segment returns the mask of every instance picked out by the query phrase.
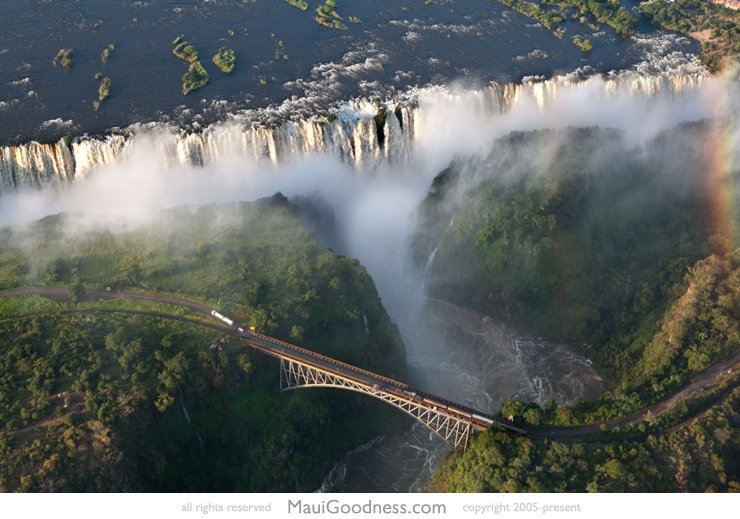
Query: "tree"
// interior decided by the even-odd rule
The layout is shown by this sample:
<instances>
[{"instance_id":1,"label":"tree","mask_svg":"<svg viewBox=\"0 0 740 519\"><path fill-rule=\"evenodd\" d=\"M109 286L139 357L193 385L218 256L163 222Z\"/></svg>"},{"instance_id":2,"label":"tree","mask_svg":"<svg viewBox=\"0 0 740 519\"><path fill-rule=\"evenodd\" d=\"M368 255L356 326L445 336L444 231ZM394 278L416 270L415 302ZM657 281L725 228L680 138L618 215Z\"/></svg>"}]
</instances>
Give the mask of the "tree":
<instances>
[{"instance_id":1,"label":"tree","mask_svg":"<svg viewBox=\"0 0 740 519\"><path fill-rule=\"evenodd\" d=\"M523 416L525 410L525 406L522 402L517 399L510 399L503 404L501 408L501 414L506 418L511 416L515 419L520 418Z\"/></svg>"},{"instance_id":2,"label":"tree","mask_svg":"<svg viewBox=\"0 0 740 519\"><path fill-rule=\"evenodd\" d=\"M291 329L290 336L293 340L297 341L301 341L303 338L303 329L301 326L297 325L293 325Z\"/></svg>"},{"instance_id":3,"label":"tree","mask_svg":"<svg viewBox=\"0 0 740 519\"><path fill-rule=\"evenodd\" d=\"M70 296L73 301L77 303L85 299L85 289L82 277L79 272L78 268L75 266L72 270L72 284L69 289Z\"/></svg>"},{"instance_id":4,"label":"tree","mask_svg":"<svg viewBox=\"0 0 740 519\"><path fill-rule=\"evenodd\" d=\"M242 371L246 374L249 374L252 370L252 363L247 355L241 355L237 358L237 362Z\"/></svg>"}]
</instances>

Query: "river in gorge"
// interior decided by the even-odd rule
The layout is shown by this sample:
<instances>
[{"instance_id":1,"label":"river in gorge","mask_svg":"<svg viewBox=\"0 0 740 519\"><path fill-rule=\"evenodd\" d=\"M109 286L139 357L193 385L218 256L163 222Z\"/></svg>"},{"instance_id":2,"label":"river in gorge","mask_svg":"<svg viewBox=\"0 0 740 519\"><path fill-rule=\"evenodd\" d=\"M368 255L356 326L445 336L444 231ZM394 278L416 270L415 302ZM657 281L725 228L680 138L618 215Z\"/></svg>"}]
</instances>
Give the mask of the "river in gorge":
<instances>
[{"instance_id":1,"label":"river in gorge","mask_svg":"<svg viewBox=\"0 0 740 519\"><path fill-rule=\"evenodd\" d=\"M500 44L475 34L511 35L530 21L491 2L472 2L474 10L492 9L489 18L465 15L455 2L442 2L427 12L403 13L386 1L364 16L366 27L384 27L349 43L339 35L327 37L319 55L304 54L303 45L319 28L290 32L292 21L279 31L298 68L259 59L239 72L251 86L246 90L222 79L211 84L209 97L182 98L156 92L180 87L164 80L176 65L165 45L184 29L196 33L199 22L213 20L224 35L234 26L241 38L273 49L269 26L261 27L245 14L252 2L187 2L137 2L115 14L75 4L49 42L35 42L28 36L15 46L0 37L0 66L18 73L0 92L0 226L19 224L64 211L84 211L101 220L145 219L152 210L179 205L259 199L279 191L295 202L309 200L326 210L333 228L315 229L320 242L361 261L372 277L387 310L400 329L406 346L409 383L429 392L492 414L510 397L543 404L551 398L563 405L597 397L607 386L588 358L588 346L547 342L475 311L429 297L422 287L435 253L429 256L426 267L412 264L411 240L415 214L437 174L456 158L486 154L494 140L516 132L555 128L613 127L640 143L684 123L738 112L732 101L723 107L715 101L730 89L722 79L711 78L690 52L694 47L679 36L660 33L623 41L607 30L588 59L537 27L530 39ZM378 437L341 458L318 491L423 492L449 448L418 423L399 434ZM123 18L142 20L132 30L141 34L122 55L152 57L141 78L120 78L121 99L104 115L89 113L82 77L68 77L74 88L60 95L63 83L49 76L47 56L78 28L111 27L111 34L93 33L97 42L130 37L114 28ZM462 51L471 45L470 37L496 53L490 62ZM160 31L157 19L172 29L157 49L145 35ZM31 13L19 16L19 28L34 25ZM257 3L263 19L270 19L272 7ZM272 77L265 89L258 86L257 77ZM453 83L458 77L474 77L476 82ZM51 103L57 95L65 99L61 109ZM420 65L420 48L430 49ZM203 46L218 46L221 35ZM227 21L219 5L234 15Z\"/></svg>"},{"instance_id":2,"label":"river in gorge","mask_svg":"<svg viewBox=\"0 0 740 519\"><path fill-rule=\"evenodd\" d=\"M584 353L571 345L551 343L518 332L491 318L443 301L421 297L422 304L411 332L413 338L404 333L405 344L417 344L415 348L409 348L408 362L414 385L494 415L504 400L514 397L542 405L551 398L563 406L597 397L605 387L605 383ZM322 485L320 491L363 492L420 492L426 489L442 459L449 453L449 448L437 437L418 423L400 434L378 437L351 452L335 466Z\"/></svg>"}]
</instances>

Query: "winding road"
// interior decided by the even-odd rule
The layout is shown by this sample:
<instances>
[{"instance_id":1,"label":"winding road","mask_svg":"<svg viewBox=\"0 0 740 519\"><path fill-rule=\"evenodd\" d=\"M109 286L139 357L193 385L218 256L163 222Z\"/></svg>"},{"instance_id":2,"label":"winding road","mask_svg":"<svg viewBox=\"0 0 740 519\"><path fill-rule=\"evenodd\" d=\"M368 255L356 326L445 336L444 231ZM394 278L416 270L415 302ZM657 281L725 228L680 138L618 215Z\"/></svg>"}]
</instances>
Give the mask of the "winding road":
<instances>
[{"instance_id":1,"label":"winding road","mask_svg":"<svg viewBox=\"0 0 740 519\"><path fill-rule=\"evenodd\" d=\"M738 369L740 362L740 351L736 351L727 358L714 364L694 377L686 386L670 396L634 413L615 419L603 422L573 426L556 427L550 426L539 427L529 426L526 431L532 436L551 439L575 438L645 421L649 414L657 416L667 411L677 403L695 393L700 392L718 383L723 375L731 373ZM177 297L158 294L93 290L86 290L84 301L138 300L162 303L189 309L211 318L211 308L205 305ZM221 331L228 332L233 331L224 325L206 322L187 317L151 311L120 309L65 309L61 310L40 311L20 316L0 316L0 320L54 313L120 313L142 315L183 321ZM18 297L35 295L49 298L58 301L69 301L71 297L68 289L64 287L27 287L0 291L0 298ZM258 335L263 343L272 342L281 347L290 346L313 356L319 355L265 336ZM370 373L353 367L358 373L365 374ZM371 373L380 380L385 378Z\"/></svg>"},{"instance_id":2,"label":"winding road","mask_svg":"<svg viewBox=\"0 0 740 519\"><path fill-rule=\"evenodd\" d=\"M723 374L729 374L739 369L740 357L740 351L736 351L727 358L712 365L691 379L689 384L670 396L636 412L619 418L603 422L573 426L549 427L528 427L528 434L534 436L555 439L577 437L613 429L646 421L649 413L655 416L665 413L677 403L695 393L700 392L704 388L710 388L718 382Z\"/></svg>"}]
</instances>

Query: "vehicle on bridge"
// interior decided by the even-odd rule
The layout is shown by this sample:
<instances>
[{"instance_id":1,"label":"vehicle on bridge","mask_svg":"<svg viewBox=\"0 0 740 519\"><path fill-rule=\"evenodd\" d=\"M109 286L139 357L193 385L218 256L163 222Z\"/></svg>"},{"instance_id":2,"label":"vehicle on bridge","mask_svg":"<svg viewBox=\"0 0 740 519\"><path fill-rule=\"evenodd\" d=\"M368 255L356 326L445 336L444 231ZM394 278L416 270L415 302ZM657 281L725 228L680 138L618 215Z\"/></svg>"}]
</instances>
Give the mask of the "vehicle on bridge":
<instances>
[{"instance_id":1,"label":"vehicle on bridge","mask_svg":"<svg viewBox=\"0 0 740 519\"><path fill-rule=\"evenodd\" d=\"M472 413L472 418L488 423L489 425L494 423L494 420L488 417L486 417L476 413Z\"/></svg>"},{"instance_id":2,"label":"vehicle on bridge","mask_svg":"<svg viewBox=\"0 0 740 519\"><path fill-rule=\"evenodd\" d=\"M249 325L243 324L239 326L235 325L234 321L226 317L217 311L212 309L211 315L222 321L234 329L241 333L256 333L256 327L253 325Z\"/></svg>"},{"instance_id":3,"label":"vehicle on bridge","mask_svg":"<svg viewBox=\"0 0 740 519\"><path fill-rule=\"evenodd\" d=\"M240 325L237 329L240 333L250 333L255 334L256 332L256 328L253 324L248 326L245 324Z\"/></svg>"},{"instance_id":4,"label":"vehicle on bridge","mask_svg":"<svg viewBox=\"0 0 740 519\"><path fill-rule=\"evenodd\" d=\"M234 321L226 317L215 310L211 310L211 315L222 321L232 327L234 326Z\"/></svg>"}]
</instances>

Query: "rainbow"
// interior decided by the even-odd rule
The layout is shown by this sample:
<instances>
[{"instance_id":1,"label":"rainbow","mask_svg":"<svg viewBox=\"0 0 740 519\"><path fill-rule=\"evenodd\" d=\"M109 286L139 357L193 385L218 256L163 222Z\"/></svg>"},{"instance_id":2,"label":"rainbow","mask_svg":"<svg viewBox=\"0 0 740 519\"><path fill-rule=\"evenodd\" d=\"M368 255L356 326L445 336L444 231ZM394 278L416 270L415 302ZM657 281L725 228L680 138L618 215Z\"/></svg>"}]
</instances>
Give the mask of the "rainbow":
<instances>
[{"instance_id":1,"label":"rainbow","mask_svg":"<svg viewBox=\"0 0 740 519\"><path fill-rule=\"evenodd\" d=\"M709 200L709 234L712 247L716 253L724 254L738 247L738 221L740 217L738 202L739 195L738 188L737 153L735 142L740 131L737 120L730 106L733 94L738 88L731 81L707 95L712 95L711 105L715 110L716 117L712 119L705 130L703 151L705 162L703 171L705 187Z\"/></svg>"}]
</instances>

